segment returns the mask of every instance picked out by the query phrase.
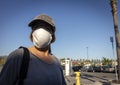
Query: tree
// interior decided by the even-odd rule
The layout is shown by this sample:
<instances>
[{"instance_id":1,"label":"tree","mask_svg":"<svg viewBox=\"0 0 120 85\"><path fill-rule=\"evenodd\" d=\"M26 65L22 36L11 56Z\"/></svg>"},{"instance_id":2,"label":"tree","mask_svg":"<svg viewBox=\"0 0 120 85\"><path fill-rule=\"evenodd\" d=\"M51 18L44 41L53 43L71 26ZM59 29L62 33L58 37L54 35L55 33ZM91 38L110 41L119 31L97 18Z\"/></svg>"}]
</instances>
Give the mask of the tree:
<instances>
[{"instance_id":1,"label":"tree","mask_svg":"<svg viewBox=\"0 0 120 85\"><path fill-rule=\"evenodd\" d=\"M103 57L102 60L102 65L112 65L112 60L111 60L107 58Z\"/></svg>"}]
</instances>

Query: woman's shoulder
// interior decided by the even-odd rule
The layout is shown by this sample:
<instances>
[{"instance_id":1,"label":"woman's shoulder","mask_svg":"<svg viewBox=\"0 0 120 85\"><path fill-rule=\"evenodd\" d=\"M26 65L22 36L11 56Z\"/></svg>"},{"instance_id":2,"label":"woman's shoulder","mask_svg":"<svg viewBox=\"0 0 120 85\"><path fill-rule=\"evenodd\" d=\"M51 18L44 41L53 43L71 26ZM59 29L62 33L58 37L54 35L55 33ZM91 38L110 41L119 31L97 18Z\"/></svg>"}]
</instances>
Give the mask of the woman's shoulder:
<instances>
[{"instance_id":1,"label":"woman's shoulder","mask_svg":"<svg viewBox=\"0 0 120 85\"><path fill-rule=\"evenodd\" d=\"M52 55L52 56L54 60L57 64L60 64L60 60L54 55Z\"/></svg>"},{"instance_id":2,"label":"woman's shoulder","mask_svg":"<svg viewBox=\"0 0 120 85\"><path fill-rule=\"evenodd\" d=\"M9 54L8 56L8 60L11 59L9 60L14 59L22 58L24 51L22 48L18 48L16 49Z\"/></svg>"},{"instance_id":3,"label":"woman's shoulder","mask_svg":"<svg viewBox=\"0 0 120 85\"><path fill-rule=\"evenodd\" d=\"M6 75L6 71L8 73L12 72L16 71L15 72L17 71L18 72L20 67L23 56L23 52L24 50L20 48L21 49L17 48L19 49L16 49L9 54L5 63L2 70L3 75L5 73ZM13 70L14 67L14 71Z\"/></svg>"}]
</instances>

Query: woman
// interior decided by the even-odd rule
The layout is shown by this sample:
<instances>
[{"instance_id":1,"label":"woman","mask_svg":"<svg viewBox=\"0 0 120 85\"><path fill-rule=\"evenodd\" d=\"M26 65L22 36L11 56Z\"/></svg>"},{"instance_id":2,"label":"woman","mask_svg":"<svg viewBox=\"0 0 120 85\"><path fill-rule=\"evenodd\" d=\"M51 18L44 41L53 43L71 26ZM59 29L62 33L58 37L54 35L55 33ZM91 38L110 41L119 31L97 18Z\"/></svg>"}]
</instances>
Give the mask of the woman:
<instances>
[{"instance_id":1,"label":"woman","mask_svg":"<svg viewBox=\"0 0 120 85\"><path fill-rule=\"evenodd\" d=\"M61 67L57 58L51 53L51 49L50 46L55 40L55 26L53 20L50 16L43 14L34 18L34 20L29 23L29 25L32 29L32 31L30 35L30 38L34 45L33 46L28 48L30 58L27 70L27 75L25 79L24 80L23 84L26 85L66 85L64 77L62 71ZM4 66L1 72L0 77L0 85L19 85L18 80L19 82L20 65L21 67L23 55L24 54L24 50L23 47L12 52L8 57L7 61Z\"/></svg>"}]
</instances>

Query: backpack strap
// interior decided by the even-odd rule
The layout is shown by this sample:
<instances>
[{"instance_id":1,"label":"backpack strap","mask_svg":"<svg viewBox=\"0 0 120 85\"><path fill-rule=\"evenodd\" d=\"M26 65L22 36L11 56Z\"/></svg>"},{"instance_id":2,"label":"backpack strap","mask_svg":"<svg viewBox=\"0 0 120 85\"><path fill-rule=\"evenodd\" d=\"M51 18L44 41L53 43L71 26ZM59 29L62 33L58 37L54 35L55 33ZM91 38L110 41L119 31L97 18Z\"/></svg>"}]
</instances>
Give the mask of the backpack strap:
<instances>
[{"instance_id":1,"label":"backpack strap","mask_svg":"<svg viewBox=\"0 0 120 85\"><path fill-rule=\"evenodd\" d=\"M18 48L23 48L24 51L21 65L19 75L18 81L18 85L23 85L24 83L24 79L26 78L29 64L30 57L29 50L25 47L20 47Z\"/></svg>"}]
</instances>

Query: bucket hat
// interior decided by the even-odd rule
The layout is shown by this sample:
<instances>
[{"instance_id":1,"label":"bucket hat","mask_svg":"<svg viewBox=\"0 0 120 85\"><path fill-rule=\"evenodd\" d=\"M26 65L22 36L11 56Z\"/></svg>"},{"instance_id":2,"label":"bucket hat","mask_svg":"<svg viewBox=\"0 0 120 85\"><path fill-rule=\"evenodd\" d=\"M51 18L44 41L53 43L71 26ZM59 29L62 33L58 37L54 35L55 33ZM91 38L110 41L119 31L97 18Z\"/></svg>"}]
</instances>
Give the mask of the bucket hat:
<instances>
[{"instance_id":1,"label":"bucket hat","mask_svg":"<svg viewBox=\"0 0 120 85\"><path fill-rule=\"evenodd\" d=\"M42 23L46 23L50 25L51 27L51 29L54 33L55 31L55 27L54 20L49 16L45 14L41 14L37 16L28 24L28 26L33 27L38 24Z\"/></svg>"}]
</instances>

